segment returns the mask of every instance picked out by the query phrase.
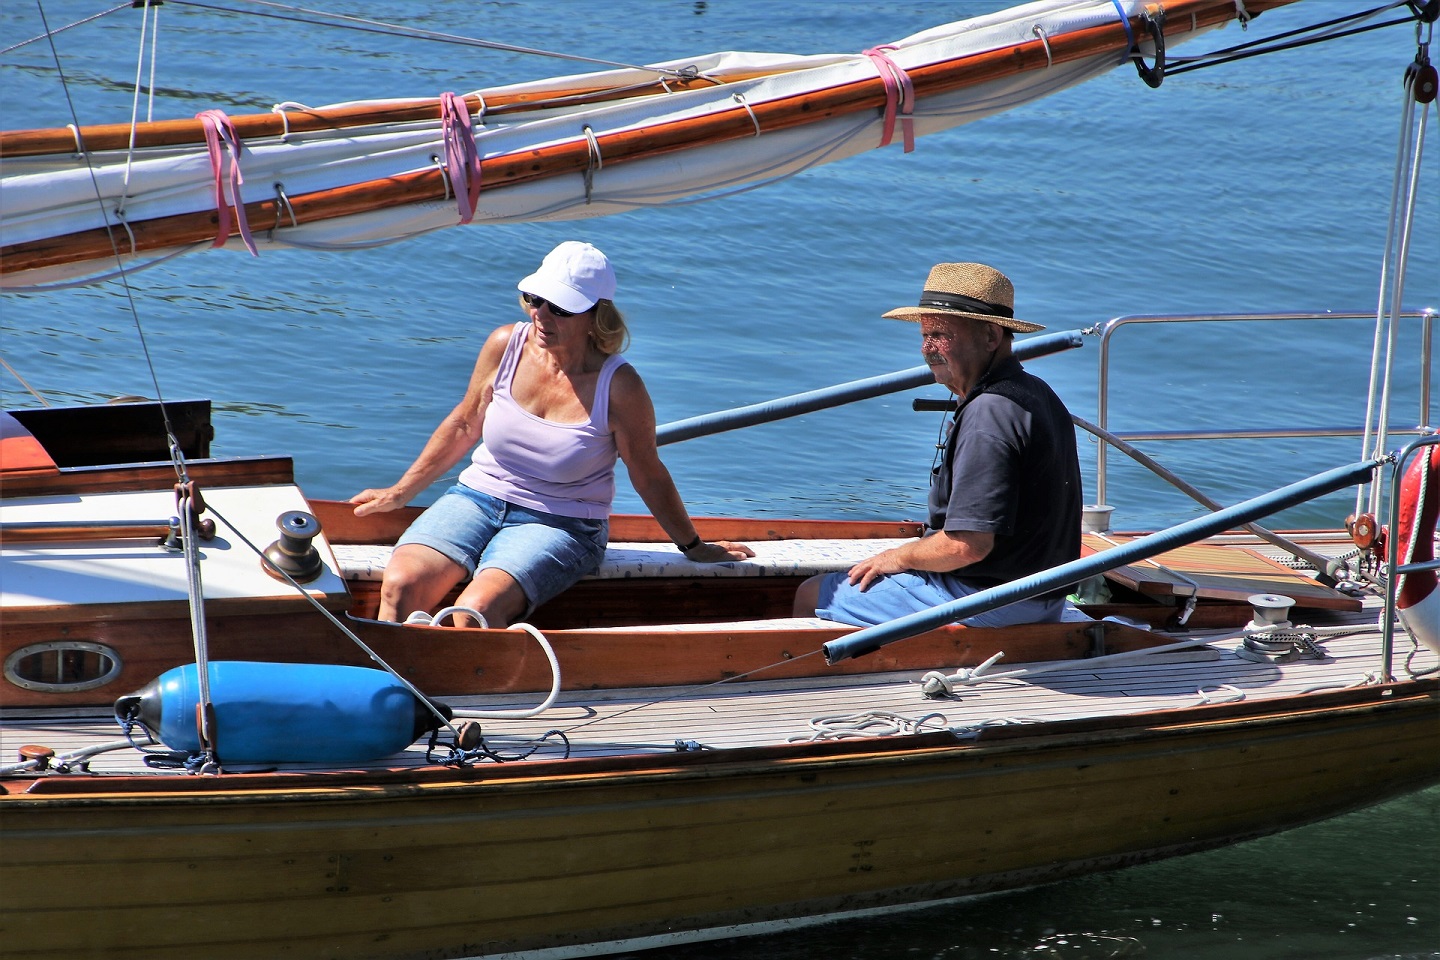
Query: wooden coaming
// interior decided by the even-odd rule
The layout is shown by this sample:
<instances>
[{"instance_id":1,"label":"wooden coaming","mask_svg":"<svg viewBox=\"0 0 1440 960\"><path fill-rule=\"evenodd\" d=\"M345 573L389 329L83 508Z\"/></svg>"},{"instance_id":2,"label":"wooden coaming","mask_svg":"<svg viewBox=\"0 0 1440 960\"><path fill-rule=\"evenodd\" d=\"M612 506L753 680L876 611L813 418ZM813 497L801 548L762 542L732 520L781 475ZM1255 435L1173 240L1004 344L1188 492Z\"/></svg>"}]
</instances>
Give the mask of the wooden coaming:
<instances>
[{"instance_id":1,"label":"wooden coaming","mask_svg":"<svg viewBox=\"0 0 1440 960\"><path fill-rule=\"evenodd\" d=\"M755 628L742 622L787 617L800 577L736 578L642 578L584 581L535 612L531 620L555 644L565 690L713 683L766 668L763 676L774 678L929 668L934 665L973 666L1004 649L1009 664L1083 656L1156 645L1165 639L1115 623L1049 624L991 630L947 626L865 658L830 668L817 653L821 644L851 631L844 627ZM351 581L349 598L337 594L322 601L333 611L353 614L344 623L380 657L430 696L503 694L549 689L549 666L537 646L522 632L413 627L374 622L378 583ZM102 687L79 691L32 690L0 684L0 702L8 706L107 705L165 670L194 659L188 607L181 602L89 604L82 617L69 607L13 611L0 638L0 658L37 643L80 642L103 644L121 653L124 666L116 678ZM214 659L371 665L368 655L338 628L276 582L276 597L209 601L206 608L209 655ZM894 537L919 534L916 523L701 518L696 523L706 537L753 541L808 536ZM420 508L356 519L351 505L332 501L309 501L329 539L340 542L392 541ZM203 461L191 475L201 480L259 473L289 479L289 460L268 459L234 469ZM1113 604L1094 614L1118 613L1164 626L1181 608L1151 601ZM1191 617L1190 626L1243 624L1251 614L1244 604L1203 604ZM665 540L664 533L650 517L616 516L612 526L627 541ZM156 464L116 468L115 484L129 488L169 469ZM714 626L677 632L667 625L699 623Z\"/></svg>"},{"instance_id":2,"label":"wooden coaming","mask_svg":"<svg viewBox=\"0 0 1440 960\"><path fill-rule=\"evenodd\" d=\"M167 461L147 464L131 464L69 468L40 475L4 475L4 497L9 498L165 489L176 483L175 467ZM293 459L285 456L256 456L191 461L186 463L187 476L193 481L203 486L238 486L294 483Z\"/></svg>"},{"instance_id":3,"label":"wooden coaming","mask_svg":"<svg viewBox=\"0 0 1440 960\"><path fill-rule=\"evenodd\" d=\"M978 630L949 625L857 660L826 667L820 645L855 628L753 629L738 623L682 632L639 628L621 631L597 629L551 630L545 632L562 668L562 689L573 690L712 683L763 669L763 678L848 675L900 669L930 669L935 663L974 666L1003 648L1009 663L1084 657L1100 649L1115 652L1153 646L1164 639L1117 623L1072 623ZM347 620L347 624L368 647L429 696L445 696L543 691L550 687L549 663L529 636L517 631L409 627L375 621ZM189 621L181 610L164 619L88 619L76 622L9 625L0 646L3 657L27 645L61 640L102 643L122 653L125 665L115 680L101 688L70 693L29 690L0 684L0 703L12 707L109 704L173 666L194 660ZM225 617L223 604L206 604L209 659L373 665L367 654L329 621L300 608L298 599L284 611Z\"/></svg>"},{"instance_id":4,"label":"wooden coaming","mask_svg":"<svg viewBox=\"0 0 1440 960\"><path fill-rule=\"evenodd\" d=\"M917 521L867 521L778 518L746 518L694 517L697 533L708 539L727 539L740 541L820 538L877 539L920 536L925 526ZM423 511L424 507L410 506L362 517L355 516L353 504L342 501L310 498L308 502L312 513L321 524L329 541L335 544L392 544ZM669 537L652 516L632 514L612 514L609 519L611 542L669 542Z\"/></svg>"}]
</instances>

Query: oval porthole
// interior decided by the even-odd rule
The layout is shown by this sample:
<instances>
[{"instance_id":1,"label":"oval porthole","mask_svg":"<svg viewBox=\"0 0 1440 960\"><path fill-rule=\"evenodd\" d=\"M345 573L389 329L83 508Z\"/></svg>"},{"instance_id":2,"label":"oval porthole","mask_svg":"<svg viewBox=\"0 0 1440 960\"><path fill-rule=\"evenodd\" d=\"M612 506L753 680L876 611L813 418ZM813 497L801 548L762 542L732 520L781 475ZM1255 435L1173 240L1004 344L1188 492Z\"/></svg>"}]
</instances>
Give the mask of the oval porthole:
<instances>
[{"instance_id":1,"label":"oval porthole","mask_svg":"<svg viewBox=\"0 0 1440 960\"><path fill-rule=\"evenodd\" d=\"M118 677L122 668L122 659L114 649L103 644L83 641L56 641L28 645L12 652L4 662L4 677L11 683L27 690L55 693L69 693L86 691L106 685Z\"/></svg>"}]
</instances>

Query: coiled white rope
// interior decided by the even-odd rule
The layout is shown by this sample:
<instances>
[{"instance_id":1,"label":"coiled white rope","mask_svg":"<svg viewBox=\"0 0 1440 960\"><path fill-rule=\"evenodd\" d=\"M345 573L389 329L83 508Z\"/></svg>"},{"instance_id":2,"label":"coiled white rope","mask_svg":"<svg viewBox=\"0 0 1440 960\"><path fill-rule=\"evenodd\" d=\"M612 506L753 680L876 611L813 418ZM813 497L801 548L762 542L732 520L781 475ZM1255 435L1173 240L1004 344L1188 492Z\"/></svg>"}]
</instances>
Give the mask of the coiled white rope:
<instances>
[{"instance_id":1,"label":"coiled white rope","mask_svg":"<svg viewBox=\"0 0 1440 960\"><path fill-rule=\"evenodd\" d=\"M521 622L511 625L511 628L525 631L539 644L549 663L552 675L552 683L548 696L539 704L531 708L508 710L475 710L459 708L452 709L454 717L461 719L527 719L537 716L550 708L558 697L561 683L561 670L552 647L541 631L527 623ZM480 614L461 608L447 608L436 614L436 620L457 610L478 618Z\"/></svg>"},{"instance_id":2,"label":"coiled white rope","mask_svg":"<svg viewBox=\"0 0 1440 960\"><path fill-rule=\"evenodd\" d=\"M1018 669L995 673L986 673L987 669L1005 655L1002 650L973 669L962 668L953 674L947 675L937 671L926 673L921 679L922 691L927 697L936 698L956 695L957 688L997 680L1006 680L1039 675L1076 668L1076 661L1063 661L1045 666ZM1096 665L1117 663L1142 658L1149 655L1180 650L1232 638L1192 638L1174 643L1083 660L1086 669Z\"/></svg>"},{"instance_id":3,"label":"coiled white rope","mask_svg":"<svg viewBox=\"0 0 1440 960\"><path fill-rule=\"evenodd\" d=\"M468 606L451 605L442 609L432 616L428 612L421 610L414 611L403 621L407 625L439 625L447 618L457 615L467 616L475 620L479 627L484 629L489 627L488 621L483 614Z\"/></svg>"},{"instance_id":4,"label":"coiled white rope","mask_svg":"<svg viewBox=\"0 0 1440 960\"><path fill-rule=\"evenodd\" d=\"M790 737L788 742L811 742L844 739L859 739L924 733L930 721L939 720L941 725L930 725L932 732L939 732L949 728L944 714L938 712L927 714L917 719L886 711L870 711L858 713L827 715L810 719L809 725L814 732L810 735Z\"/></svg>"},{"instance_id":5,"label":"coiled white rope","mask_svg":"<svg viewBox=\"0 0 1440 960\"><path fill-rule=\"evenodd\" d=\"M523 709L490 711L452 708L453 716L460 719L527 719L538 715L552 706L560 691L561 671L552 647L545 636L529 623L515 623L512 628L528 632L537 642L546 656L552 672L552 681L549 694L543 702L535 707ZM471 617L482 629L489 627L487 619L479 611L467 606L452 605L439 610L433 617L424 611L413 611L404 622L408 625L440 625L445 619L459 615Z\"/></svg>"},{"instance_id":6,"label":"coiled white rope","mask_svg":"<svg viewBox=\"0 0 1440 960\"><path fill-rule=\"evenodd\" d=\"M1216 686L1198 688L1197 694L1200 706L1238 702L1245 699L1245 692L1232 684L1221 684Z\"/></svg>"}]
</instances>

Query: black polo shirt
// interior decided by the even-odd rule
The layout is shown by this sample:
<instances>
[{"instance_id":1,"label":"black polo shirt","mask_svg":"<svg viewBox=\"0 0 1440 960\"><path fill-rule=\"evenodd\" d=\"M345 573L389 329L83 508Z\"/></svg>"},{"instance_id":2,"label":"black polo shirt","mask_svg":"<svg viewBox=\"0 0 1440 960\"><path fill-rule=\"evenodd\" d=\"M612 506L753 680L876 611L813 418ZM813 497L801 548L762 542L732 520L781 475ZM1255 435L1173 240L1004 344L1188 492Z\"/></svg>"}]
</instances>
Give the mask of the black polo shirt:
<instances>
[{"instance_id":1,"label":"black polo shirt","mask_svg":"<svg viewBox=\"0 0 1440 960\"><path fill-rule=\"evenodd\" d=\"M1010 356L993 368L960 404L946 440L943 458L932 474L928 526L933 530L987 532L995 535L994 547L987 558L952 572L984 586L1010 581L1080 557L1080 527L1083 498L1073 422L1067 408L1046 382L1026 372L1018 361Z\"/></svg>"}]
</instances>

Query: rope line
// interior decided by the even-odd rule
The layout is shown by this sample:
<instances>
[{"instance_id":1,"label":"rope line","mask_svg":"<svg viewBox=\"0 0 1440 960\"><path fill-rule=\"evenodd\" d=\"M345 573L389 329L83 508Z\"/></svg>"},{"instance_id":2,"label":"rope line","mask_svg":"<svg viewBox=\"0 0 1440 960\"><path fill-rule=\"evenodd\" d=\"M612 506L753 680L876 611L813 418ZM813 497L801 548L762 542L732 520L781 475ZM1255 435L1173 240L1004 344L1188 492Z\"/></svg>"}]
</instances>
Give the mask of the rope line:
<instances>
[{"instance_id":1,"label":"rope line","mask_svg":"<svg viewBox=\"0 0 1440 960\"><path fill-rule=\"evenodd\" d=\"M404 26L384 21L339 14L263 0L249 0L251 6L271 8L272 12L187 0L169 0L171 4L234 14L305 23L312 25L475 47L491 50L537 56L609 67L647 71L680 80L692 80L698 75L692 69L672 69L559 52Z\"/></svg>"},{"instance_id":2,"label":"rope line","mask_svg":"<svg viewBox=\"0 0 1440 960\"><path fill-rule=\"evenodd\" d=\"M587 166L583 174L585 197L584 201L587 206L592 202L594 174L603 168L603 158L598 140L590 124L584 124L583 130L587 143Z\"/></svg>"},{"instance_id":3,"label":"rope line","mask_svg":"<svg viewBox=\"0 0 1440 960\"><path fill-rule=\"evenodd\" d=\"M240 188L244 182L240 162L243 151L243 143L228 116L219 109L207 109L195 115L203 125L214 183L214 193L218 220L217 235L211 247L220 248L227 243L230 235L232 214L225 192L224 160L229 159L229 192L234 204L234 218L243 241L252 256L258 256L258 251L251 234Z\"/></svg>"},{"instance_id":4,"label":"rope line","mask_svg":"<svg viewBox=\"0 0 1440 960\"><path fill-rule=\"evenodd\" d=\"M926 732L927 725L934 733L949 729L947 719L943 713L933 712L914 719L888 711L875 710L856 713L826 715L810 719L809 724L813 734L790 737L787 742L812 742L847 739L864 739L903 735L915 735ZM939 725L931 724L938 719Z\"/></svg>"},{"instance_id":5,"label":"rope line","mask_svg":"<svg viewBox=\"0 0 1440 960\"><path fill-rule=\"evenodd\" d=\"M744 108L749 116L754 127L756 138L761 135L761 126L758 118L754 110L746 98L742 93L734 93L731 98Z\"/></svg>"},{"instance_id":6,"label":"rope line","mask_svg":"<svg viewBox=\"0 0 1440 960\"><path fill-rule=\"evenodd\" d=\"M886 104L883 114L883 127L879 147L888 146L892 141L898 116L902 129L905 154L914 151L914 135L913 114L915 99L913 83L904 69L888 56L887 52L899 49L895 44L886 44L862 51L875 65L885 90Z\"/></svg>"},{"instance_id":7,"label":"rope line","mask_svg":"<svg viewBox=\"0 0 1440 960\"><path fill-rule=\"evenodd\" d=\"M445 156L445 167L449 182L454 184L460 225L472 223L481 190L482 166L468 107L463 99L448 91L439 95Z\"/></svg>"},{"instance_id":8,"label":"rope line","mask_svg":"<svg viewBox=\"0 0 1440 960\"><path fill-rule=\"evenodd\" d=\"M1284 51L1387 27L1415 22L1416 15L1347 29L1337 29L1348 24L1362 23L1395 9L1408 6L1405 0L1395 1L1364 11L1245 42L1200 55L1171 57L1166 72L1170 76L1270 53Z\"/></svg>"}]
</instances>

